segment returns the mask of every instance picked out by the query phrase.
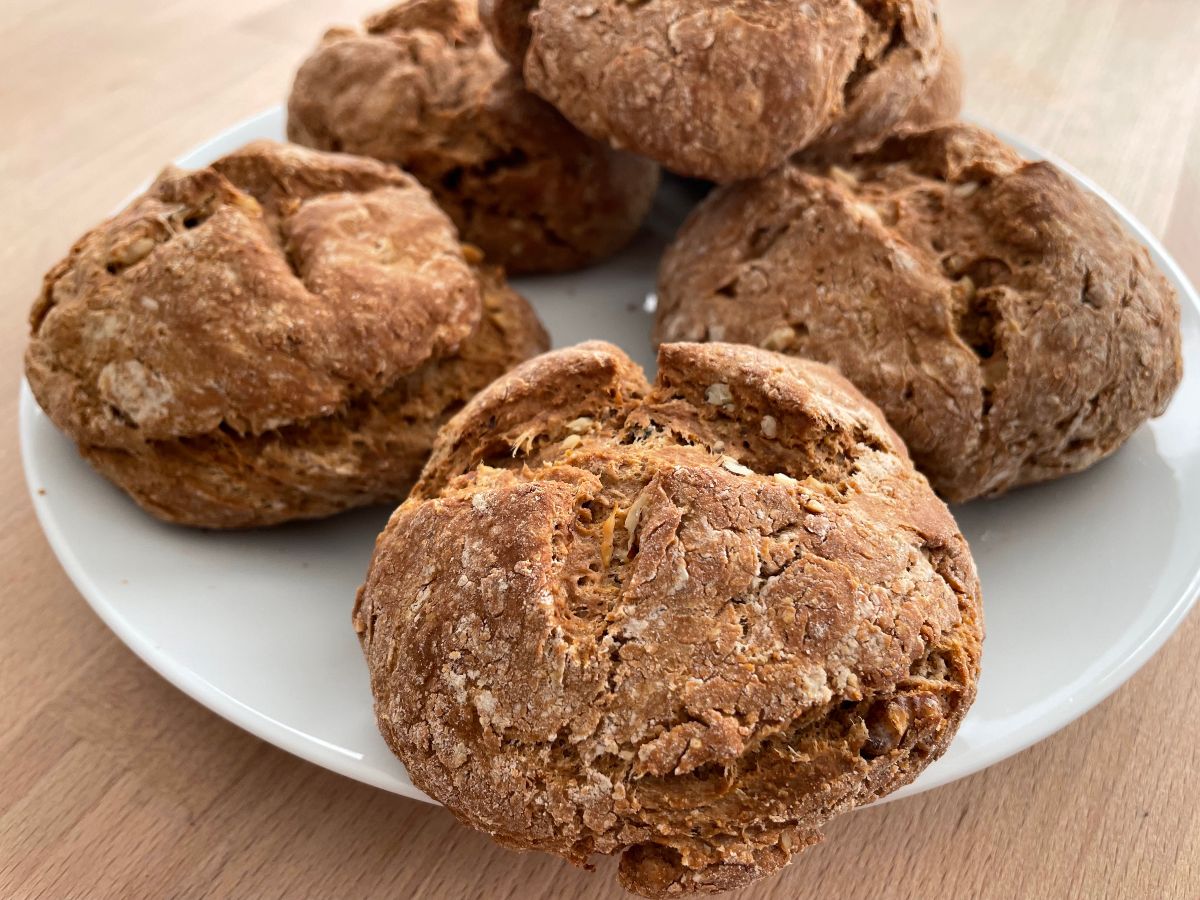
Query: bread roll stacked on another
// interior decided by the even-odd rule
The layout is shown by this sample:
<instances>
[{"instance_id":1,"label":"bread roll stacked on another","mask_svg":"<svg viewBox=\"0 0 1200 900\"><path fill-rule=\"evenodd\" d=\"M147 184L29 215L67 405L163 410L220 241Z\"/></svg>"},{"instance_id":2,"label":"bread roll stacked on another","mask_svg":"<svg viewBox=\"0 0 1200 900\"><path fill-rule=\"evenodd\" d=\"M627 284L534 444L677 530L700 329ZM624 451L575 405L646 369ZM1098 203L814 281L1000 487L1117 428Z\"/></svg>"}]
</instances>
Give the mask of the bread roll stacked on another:
<instances>
[{"instance_id":1,"label":"bread roll stacked on another","mask_svg":"<svg viewBox=\"0 0 1200 900\"><path fill-rule=\"evenodd\" d=\"M634 3L626 0L480 0L481 14L501 53L521 69L529 89L554 105L578 128L600 140L654 159L675 173L724 183L765 175L805 148L865 147L906 125L928 124L955 116L959 109L958 68L946 56L937 10L930 0L818 0L801 4L771 0L658 0Z\"/></svg>"},{"instance_id":2,"label":"bread roll stacked on another","mask_svg":"<svg viewBox=\"0 0 1200 900\"><path fill-rule=\"evenodd\" d=\"M369 160L260 141L191 173L169 168L122 212L89 231L49 273L34 309L25 373L38 403L92 465L154 515L169 522L212 528L241 528L323 516L361 505L401 500L418 474L439 426L478 390L516 363L545 349L547 336L526 302L506 285L501 271L480 264L478 251L459 243L454 227L415 180L393 167Z\"/></svg>"}]
</instances>

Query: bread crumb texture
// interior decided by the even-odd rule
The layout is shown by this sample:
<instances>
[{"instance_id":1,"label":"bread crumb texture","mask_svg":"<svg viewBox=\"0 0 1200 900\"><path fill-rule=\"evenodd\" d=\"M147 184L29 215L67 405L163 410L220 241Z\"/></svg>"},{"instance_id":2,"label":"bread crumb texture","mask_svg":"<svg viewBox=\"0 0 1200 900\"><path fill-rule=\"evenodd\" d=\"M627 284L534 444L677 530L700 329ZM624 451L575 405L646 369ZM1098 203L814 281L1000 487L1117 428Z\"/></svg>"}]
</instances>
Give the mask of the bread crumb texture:
<instances>
[{"instance_id":1,"label":"bread crumb texture","mask_svg":"<svg viewBox=\"0 0 1200 900\"><path fill-rule=\"evenodd\" d=\"M979 584L965 540L876 408L828 367L743 346L680 344L662 346L654 385L614 346L592 343L535 358L489 386L444 428L420 482L381 535L353 617L369 666L380 730L420 788L507 847L548 851L584 866L592 854L619 854L622 885L647 897L729 890L775 871L818 838L826 819L905 785L945 749L975 694L982 638Z\"/></svg>"}]
</instances>

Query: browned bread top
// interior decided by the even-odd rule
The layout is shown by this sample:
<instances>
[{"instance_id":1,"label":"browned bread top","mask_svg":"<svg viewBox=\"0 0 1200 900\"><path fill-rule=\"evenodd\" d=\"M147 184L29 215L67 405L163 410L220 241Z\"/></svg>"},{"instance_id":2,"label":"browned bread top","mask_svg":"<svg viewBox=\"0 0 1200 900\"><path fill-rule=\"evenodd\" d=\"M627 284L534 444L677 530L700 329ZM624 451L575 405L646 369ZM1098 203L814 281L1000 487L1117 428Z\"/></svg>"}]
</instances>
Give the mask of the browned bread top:
<instances>
[{"instance_id":1,"label":"browned bread top","mask_svg":"<svg viewBox=\"0 0 1200 900\"><path fill-rule=\"evenodd\" d=\"M430 359L453 352L480 320L480 290L450 223L411 177L375 161L259 142L192 173L169 169L127 208L80 239L65 258L51 270L31 315L33 335L28 357L30 381L43 407L59 426L76 438L112 445L204 433L223 425L238 433L257 432L328 414L358 395L376 393Z\"/></svg>"},{"instance_id":2,"label":"browned bread top","mask_svg":"<svg viewBox=\"0 0 1200 900\"><path fill-rule=\"evenodd\" d=\"M680 174L725 182L764 175L833 128L837 143L889 131L932 79L940 62L942 35L930 0L818 0L804 4L754 0L655 0L638 3L610 0L582 4L568 0L484 0L484 20L508 58L521 61L526 83L583 131L656 160Z\"/></svg>"},{"instance_id":3,"label":"browned bread top","mask_svg":"<svg viewBox=\"0 0 1200 900\"><path fill-rule=\"evenodd\" d=\"M592 263L620 249L634 235L650 206L658 181L658 167L652 162L613 149L580 133L546 102L525 90L518 75L501 59L480 24L474 0L409 0L367 20L364 29L331 29L298 71L289 100L288 133L291 140L320 149L358 153L401 165L424 184L458 227L464 239L480 247L490 261L503 265L510 273L566 270Z\"/></svg>"},{"instance_id":4,"label":"browned bread top","mask_svg":"<svg viewBox=\"0 0 1200 900\"><path fill-rule=\"evenodd\" d=\"M800 162L765 179L718 190L697 209L661 262L657 338L662 341L709 339L749 343L831 363L881 406L936 489L948 500L961 501L1078 471L1111 453L1146 419L1163 412L1181 377L1179 306L1173 289L1108 207L1050 163L1025 161L988 132L963 124L911 134L836 165Z\"/></svg>"},{"instance_id":5,"label":"browned bread top","mask_svg":"<svg viewBox=\"0 0 1200 900\"><path fill-rule=\"evenodd\" d=\"M616 347L596 342L534 358L482 391L443 431L421 481L381 536L354 615L369 666L380 729L419 787L507 846L553 852L582 864L591 853L620 854L624 886L647 896L730 889L777 869L818 836L828 817L904 785L945 748L974 695L982 635L978 580L965 541L876 409L832 369L744 346L664 345L654 385Z\"/></svg>"}]
</instances>

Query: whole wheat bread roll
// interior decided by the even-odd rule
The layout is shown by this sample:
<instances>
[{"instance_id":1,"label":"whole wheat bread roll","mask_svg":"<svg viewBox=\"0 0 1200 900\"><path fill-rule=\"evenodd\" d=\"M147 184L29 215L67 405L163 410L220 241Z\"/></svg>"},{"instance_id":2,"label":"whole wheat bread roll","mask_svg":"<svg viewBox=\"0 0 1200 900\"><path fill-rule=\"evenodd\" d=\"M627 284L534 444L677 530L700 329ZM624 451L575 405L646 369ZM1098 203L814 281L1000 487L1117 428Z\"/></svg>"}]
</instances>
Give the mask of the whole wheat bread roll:
<instances>
[{"instance_id":1,"label":"whole wheat bread roll","mask_svg":"<svg viewBox=\"0 0 1200 900\"><path fill-rule=\"evenodd\" d=\"M153 514L167 521L214 528L248 527L322 516L360 505L400 500L418 474L439 426L478 390L518 362L546 348L546 335L526 302L507 287L499 270L479 267L477 250L461 246L453 226L414 179L393 167L369 160L259 141L191 173L170 168L120 213L88 232L49 273L32 311L26 375L39 404L92 465Z\"/></svg>"},{"instance_id":2,"label":"whole wheat bread roll","mask_svg":"<svg viewBox=\"0 0 1200 900\"><path fill-rule=\"evenodd\" d=\"M875 151L846 158L840 165L802 159L768 178L717 190L696 209L661 262L656 338L660 341L712 340L748 343L832 364L879 405L935 488L945 498L956 503L1083 470L1118 449L1144 421L1163 412L1181 378L1180 309L1174 290L1108 206L1049 162L1028 162L979 127L951 125L892 139Z\"/></svg>"},{"instance_id":3,"label":"whole wheat bread roll","mask_svg":"<svg viewBox=\"0 0 1200 900\"><path fill-rule=\"evenodd\" d=\"M946 506L936 498L877 409L829 367L739 345L663 345L654 385L615 346L592 343L534 358L482 391L443 429L420 481L381 534L354 616L370 672L379 727L419 788L507 847L548 851L583 866L591 854L618 854L624 887L648 897L732 889L775 871L819 837L827 819L905 785L946 748L975 694L982 638L979 584L969 550Z\"/></svg>"},{"instance_id":4,"label":"whole wheat bread roll","mask_svg":"<svg viewBox=\"0 0 1200 900\"><path fill-rule=\"evenodd\" d=\"M663 0L632 3L627 0L481 0L481 16L503 54L521 68L528 88L558 108L569 121L591 136L658 161L678 174L724 182L766 175L794 153L815 144L849 146L880 139L902 125L941 72L943 38L935 6L928 0L813 0L803 3L754 0ZM937 93L940 113L951 117L953 98Z\"/></svg>"}]
</instances>

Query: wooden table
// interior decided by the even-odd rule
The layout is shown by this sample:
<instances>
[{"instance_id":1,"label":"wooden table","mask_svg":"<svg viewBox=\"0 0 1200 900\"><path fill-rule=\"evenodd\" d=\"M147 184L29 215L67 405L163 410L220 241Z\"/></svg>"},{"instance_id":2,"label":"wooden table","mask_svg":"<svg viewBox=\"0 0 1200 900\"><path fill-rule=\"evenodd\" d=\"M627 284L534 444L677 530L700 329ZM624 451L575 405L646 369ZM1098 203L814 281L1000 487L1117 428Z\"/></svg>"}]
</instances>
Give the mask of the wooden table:
<instances>
[{"instance_id":1,"label":"wooden table","mask_svg":"<svg viewBox=\"0 0 1200 900\"><path fill-rule=\"evenodd\" d=\"M14 427L27 310L43 272L77 236L166 161L223 127L282 99L294 68L327 23L355 20L374 4L344 0L6 0L0 8L0 247L4 437L0 446L0 585L0 897L617 897L610 864L591 876L548 857L510 854L455 823L448 813L349 782L265 745L197 705L146 668L102 626L62 573L36 524L23 484ZM827 828L827 840L777 878L743 892L746 898L1200 898L1200 724L1196 658L1200 656L1200 617L1193 617L1159 656L1109 701L1052 739L984 773L920 797L847 816ZM1200 2L1164 0L948 0L944 18L967 59L970 111L1057 152L1096 178L1134 211L1200 281Z\"/></svg>"}]
</instances>

